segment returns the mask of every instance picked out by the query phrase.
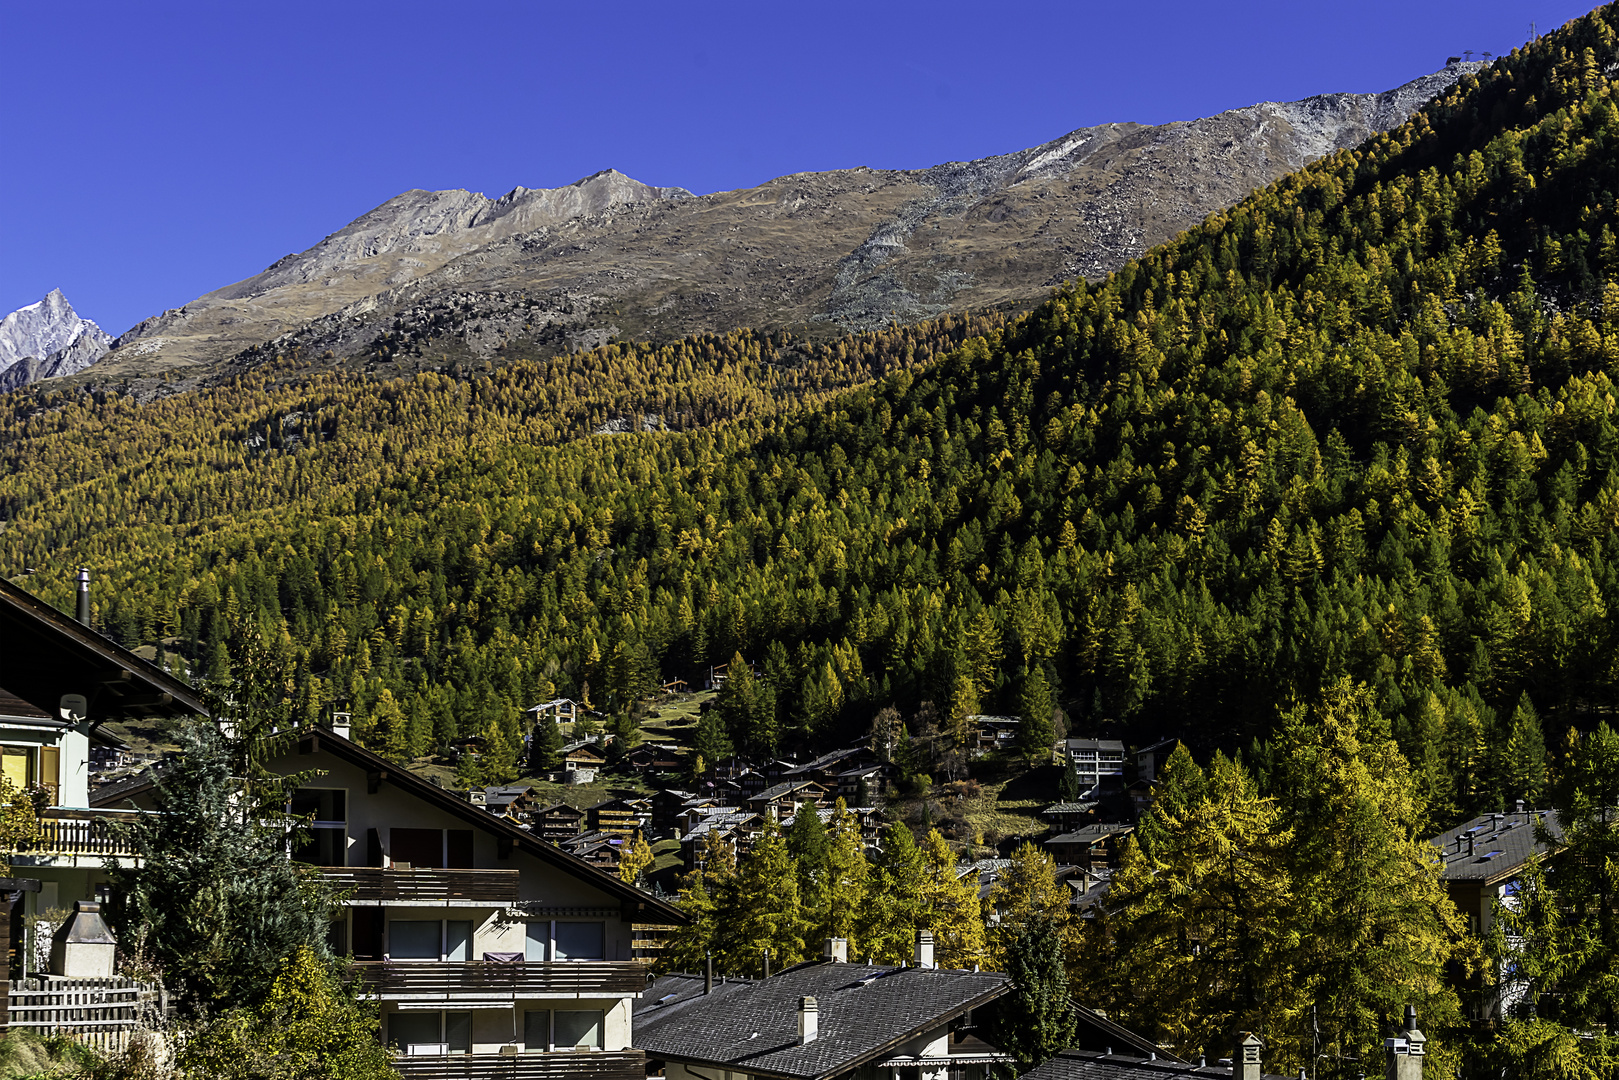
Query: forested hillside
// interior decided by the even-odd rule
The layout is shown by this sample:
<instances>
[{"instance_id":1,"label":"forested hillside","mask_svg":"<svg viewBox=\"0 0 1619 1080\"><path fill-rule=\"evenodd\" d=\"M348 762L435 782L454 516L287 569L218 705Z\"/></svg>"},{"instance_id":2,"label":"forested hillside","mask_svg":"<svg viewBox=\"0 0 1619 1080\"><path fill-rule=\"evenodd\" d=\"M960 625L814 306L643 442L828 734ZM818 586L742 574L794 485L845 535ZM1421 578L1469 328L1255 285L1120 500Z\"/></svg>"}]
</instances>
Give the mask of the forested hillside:
<instances>
[{"instance_id":1,"label":"forested hillside","mask_svg":"<svg viewBox=\"0 0 1619 1080\"><path fill-rule=\"evenodd\" d=\"M97 567L103 624L125 640L166 639L210 675L222 672L235 634L270 641L300 715L351 699L364 740L397 756L517 718L519 707L560 692L621 712L649 684L742 654L761 665L767 689L735 733L762 748L821 746L863 730L885 704L954 721L979 710L1040 712L1054 699L1080 732L1113 721L1121 731L1264 751L1278 712L1345 675L1368 683L1421 776L1432 819L1536 793L1545 776L1546 718L1582 724L1615 704L1619 575L1619 246L1619 105L1614 99L1618 10L1612 4L1494 65L1388 134L1305 168L1100 282L1061 289L1038 311L955 345L960 325L864 337L834 347L809 374L802 406L782 407L755 379L781 342L741 334L652 350L616 348L464 378L430 375L380 386L284 367L228 387L142 406L125 399L6 399L0 569L45 568L31 586L65 606L72 565ZM669 414L706 428L570 438L614 418ZM880 381L831 396L868 373Z\"/></svg>"}]
</instances>

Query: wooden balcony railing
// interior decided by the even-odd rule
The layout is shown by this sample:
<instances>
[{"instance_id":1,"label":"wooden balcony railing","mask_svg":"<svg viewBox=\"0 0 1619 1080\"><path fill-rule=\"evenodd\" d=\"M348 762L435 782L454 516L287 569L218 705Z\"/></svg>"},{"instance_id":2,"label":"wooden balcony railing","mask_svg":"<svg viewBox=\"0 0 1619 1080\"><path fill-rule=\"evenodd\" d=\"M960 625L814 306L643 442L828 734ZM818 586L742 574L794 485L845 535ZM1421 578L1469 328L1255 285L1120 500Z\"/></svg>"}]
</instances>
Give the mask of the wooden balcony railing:
<instances>
[{"instance_id":1,"label":"wooden balcony railing","mask_svg":"<svg viewBox=\"0 0 1619 1080\"><path fill-rule=\"evenodd\" d=\"M19 851L28 855L59 856L137 857L139 853L130 844L115 837L114 823L132 821L137 815L127 811L53 808L44 812L39 821L41 835L38 841L19 846Z\"/></svg>"},{"instance_id":2,"label":"wooden balcony railing","mask_svg":"<svg viewBox=\"0 0 1619 1080\"><path fill-rule=\"evenodd\" d=\"M347 893L349 901L362 903L390 901L431 903L452 900L482 902L494 905L515 904L519 898L519 870L428 869L397 870L378 868L322 867L319 871L337 893Z\"/></svg>"},{"instance_id":3,"label":"wooden balcony railing","mask_svg":"<svg viewBox=\"0 0 1619 1080\"><path fill-rule=\"evenodd\" d=\"M645 989L647 967L636 961L526 962L473 961L469 962L373 962L355 962L352 967L364 994L383 998L416 997L519 998L554 994L613 995L638 993Z\"/></svg>"},{"instance_id":4,"label":"wooden balcony railing","mask_svg":"<svg viewBox=\"0 0 1619 1080\"><path fill-rule=\"evenodd\" d=\"M645 1080L645 1055L638 1051L626 1050L613 1052L566 1052L507 1055L482 1054L408 1057L396 1056L391 1063L404 1080Z\"/></svg>"}]
</instances>

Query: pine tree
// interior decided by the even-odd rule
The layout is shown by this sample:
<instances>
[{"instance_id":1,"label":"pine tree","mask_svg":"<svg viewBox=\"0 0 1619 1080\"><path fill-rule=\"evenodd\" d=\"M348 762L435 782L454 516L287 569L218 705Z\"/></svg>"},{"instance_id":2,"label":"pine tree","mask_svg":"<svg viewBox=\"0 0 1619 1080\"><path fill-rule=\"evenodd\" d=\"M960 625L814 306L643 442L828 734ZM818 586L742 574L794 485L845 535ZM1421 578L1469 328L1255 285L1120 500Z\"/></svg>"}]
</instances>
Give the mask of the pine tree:
<instances>
[{"instance_id":1,"label":"pine tree","mask_svg":"<svg viewBox=\"0 0 1619 1080\"><path fill-rule=\"evenodd\" d=\"M554 711L546 711L534 726L530 747L530 770L543 775L560 767L560 755L564 742Z\"/></svg>"},{"instance_id":2,"label":"pine tree","mask_svg":"<svg viewBox=\"0 0 1619 1080\"><path fill-rule=\"evenodd\" d=\"M824 921L828 886L830 843L826 827L815 807L807 803L799 805L786 838L788 849L795 866L799 887L799 894L806 921L817 927Z\"/></svg>"},{"instance_id":3,"label":"pine tree","mask_svg":"<svg viewBox=\"0 0 1619 1080\"><path fill-rule=\"evenodd\" d=\"M883 964L899 964L912 958L916 931L926 925L926 915L923 909L925 885L924 861L909 827L902 822L894 822L884 832L882 847L873 869L870 898L860 932L861 951Z\"/></svg>"},{"instance_id":4,"label":"pine tree","mask_svg":"<svg viewBox=\"0 0 1619 1080\"><path fill-rule=\"evenodd\" d=\"M958 874L956 854L937 830L931 830L921 846L923 860L922 905L925 926L934 934L936 963L942 968L970 969L987 963L984 920L977 892L977 873L965 880Z\"/></svg>"},{"instance_id":5,"label":"pine tree","mask_svg":"<svg viewBox=\"0 0 1619 1080\"><path fill-rule=\"evenodd\" d=\"M991 1043L1014 1058L1019 1075L1036 1067L1072 1043L1075 1023L1065 962L1064 929L1055 919L1039 914L1016 925L1007 936L1002 953L1006 961L1003 970L1012 983L1012 990L993 1005L988 1025Z\"/></svg>"},{"instance_id":6,"label":"pine tree","mask_svg":"<svg viewBox=\"0 0 1619 1080\"><path fill-rule=\"evenodd\" d=\"M338 965L307 946L300 946L283 962L263 1002L208 1018L181 1043L177 1061L181 1074L227 1080L391 1080L397 1075L390 1063L390 1051L375 1037L379 1021L376 1005L357 998Z\"/></svg>"},{"instance_id":7,"label":"pine tree","mask_svg":"<svg viewBox=\"0 0 1619 1080\"><path fill-rule=\"evenodd\" d=\"M1193 803L1175 809L1162 799L1152 809L1158 837L1150 851L1127 838L1109 893L1107 908L1081 957L1082 983L1128 1027L1161 1033L1180 1056L1223 1050L1231 1031L1250 1029L1268 1041L1291 1028L1302 1008L1301 977L1295 966L1298 943L1290 928L1294 902L1287 858L1292 836L1273 801L1259 796L1255 784L1240 764L1218 754Z\"/></svg>"},{"instance_id":8,"label":"pine tree","mask_svg":"<svg viewBox=\"0 0 1619 1080\"><path fill-rule=\"evenodd\" d=\"M723 719L716 710L711 709L700 716L696 729L693 746L696 754L711 768L719 762L733 754L734 748L731 739L726 731Z\"/></svg>"},{"instance_id":9,"label":"pine tree","mask_svg":"<svg viewBox=\"0 0 1619 1080\"><path fill-rule=\"evenodd\" d=\"M237 779L244 762L210 722L200 721L181 727L174 736L181 753L155 780L154 800L158 811L121 827L141 859L134 865L108 867L115 900L108 914L116 933L127 948L140 948L160 965L184 1015L218 1011L264 1000L283 962L303 945L323 958L332 902L317 874L301 872L283 853L286 785L263 775L245 793Z\"/></svg>"},{"instance_id":10,"label":"pine tree","mask_svg":"<svg viewBox=\"0 0 1619 1080\"><path fill-rule=\"evenodd\" d=\"M752 971L764 950L768 950L784 966L799 962L805 957L805 925L800 908L797 878L783 835L773 821L768 821L751 850L739 862L736 874L725 879L716 899L718 918L716 957L726 972Z\"/></svg>"},{"instance_id":11,"label":"pine tree","mask_svg":"<svg viewBox=\"0 0 1619 1080\"><path fill-rule=\"evenodd\" d=\"M1079 779L1077 771L1072 762L1065 757L1060 768L1057 792L1058 803L1071 804L1078 802L1081 794Z\"/></svg>"},{"instance_id":12,"label":"pine tree","mask_svg":"<svg viewBox=\"0 0 1619 1080\"><path fill-rule=\"evenodd\" d=\"M848 940L851 957L864 954L865 944L857 939L856 930L864 919L869 901L868 865L859 821L840 797L835 804L830 833L826 913L820 936Z\"/></svg>"},{"instance_id":13,"label":"pine tree","mask_svg":"<svg viewBox=\"0 0 1619 1080\"><path fill-rule=\"evenodd\" d=\"M1038 922L1051 925L1066 942L1069 931L1069 890L1055 879L1055 864L1049 855L1028 841L1012 854L1009 866L1002 872L986 900L989 909L1000 911L1000 920L990 933L991 961L999 971L1007 971L1011 962L1010 955L1021 927Z\"/></svg>"},{"instance_id":14,"label":"pine tree","mask_svg":"<svg viewBox=\"0 0 1619 1080\"><path fill-rule=\"evenodd\" d=\"M1286 820L1295 832L1289 858L1295 901L1291 930L1299 937L1296 970L1304 974L1310 1003L1318 1012L1324 1054L1365 1059L1381 1041L1380 1019L1415 1003L1430 1034L1460 1023L1460 1004L1446 974L1446 964L1462 954L1463 921L1439 881L1439 866L1429 845L1415 831L1421 816L1409 768L1393 742L1367 688L1342 680L1326 688L1323 701L1313 708L1297 707L1284 716L1279 739L1277 789ZM1278 1038L1283 1060L1302 1063L1313 1056L1309 1048L1283 1040ZM1453 1042L1443 1053L1435 1068L1453 1066Z\"/></svg>"},{"instance_id":15,"label":"pine tree","mask_svg":"<svg viewBox=\"0 0 1619 1080\"><path fill-rule=\"evenodd\" d=\"M1033 763L1047 760L1054 740L1054 732L1051 718L1053 707L1052 694L1042 667L1036 665L1024 679L1020 699L1021 715L1017 741L1026 761Z\"/></svg>"},{"instance_id":16,"label":"pine tree","mask_svg":"<svg viewBox=\"0 0 1619 1080\"><path fill-rule=\"evenodd\" d=\"M1140 821L1134 837L1148 855L1153 855L1161 844L1173 843L1174 822L1183 820L1192 808L1205 800L1207 779L1184 744L1176 743L1154 785L1152 806Z\"/></svg>"},{"instance_id":17,"label":"pine tree","mask_svg":"<svg viewBox=\"0 0 1619 1080\"><path fill-rule=\"evenodd\" d=\"M1503 751L1503 759L1500 770L1506 789L1505 794L1508 800L1522 798L1530 808L1537 805L1545 785L1547 769L1547 754L1541 726L1533 704L1526 691L1521 697L1512 717L1510 729Z\"/></svg>"}]
</instances>

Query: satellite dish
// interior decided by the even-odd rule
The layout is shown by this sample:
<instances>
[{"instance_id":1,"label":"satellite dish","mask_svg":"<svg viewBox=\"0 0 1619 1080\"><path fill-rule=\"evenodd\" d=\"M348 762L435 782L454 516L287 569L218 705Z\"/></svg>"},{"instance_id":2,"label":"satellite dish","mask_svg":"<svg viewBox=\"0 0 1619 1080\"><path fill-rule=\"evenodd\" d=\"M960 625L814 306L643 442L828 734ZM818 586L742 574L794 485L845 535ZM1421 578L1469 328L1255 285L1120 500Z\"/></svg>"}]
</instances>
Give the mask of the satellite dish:
<instances>
[{"instance_id":1,"label":"satellite dish","mask_svg":"<svg viewBox=\"0 0 1619 1080\"><path fill-rule=\"evenodd\" d=\"M75 721L84 719L88 712L88 700L83 694L65 694L59 700L59 712L64 720Z\"/></svg>"}]
</instances>

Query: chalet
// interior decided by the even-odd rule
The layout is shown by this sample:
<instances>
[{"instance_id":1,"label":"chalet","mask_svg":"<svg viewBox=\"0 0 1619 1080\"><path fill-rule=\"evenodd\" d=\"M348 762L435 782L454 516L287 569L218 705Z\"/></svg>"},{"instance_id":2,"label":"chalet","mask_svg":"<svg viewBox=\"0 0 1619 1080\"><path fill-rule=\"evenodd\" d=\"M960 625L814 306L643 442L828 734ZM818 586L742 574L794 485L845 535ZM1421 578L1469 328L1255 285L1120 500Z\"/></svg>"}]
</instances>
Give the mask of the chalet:
<instances>
[{"instance_id":1,"label":"chalet","mask_svg":"<svg viewBox=\"0 0 1619 1080\"><path fill-rule=\"evenodd\" d=\"M565 744L560 755L568 782L578 784L588 784L594 782L597 774L606 766L606 755L602 748L593 741L582 740Z\"/></svg>"},{"instance_id":2,"label":"chalet","mask_svg":"<svg viewBox=\"0 0 1619 1080\"><path fill-rule=\"evenodd\" d=\"M80 572L80 622L20 588L0 579L0 701L0 772L18 788L37 792L43 837L26 851L9 856L13 872L39 882L38 892L29 891L22 902L27 915L54 908L71 908L75 901L96 901L105 892L106 862L125 863L136 855L111 837L109 823L132 818L134 813L93 807L90 792L91 747L108 740L102 724L210 715L207 705L193 688L89 628L88 572ZM24 947L23 960L33 952Z\"/></svg>"},{"instance_id":3,"label":"chalet","mask_svg":"<svg viewBox=\"0 0 1619 1080\"><path fill-rule=\"evenodd\" d=\"M617 798L604 801L587 808L587 828L627 838L641 832L649 827L651 809L650 800L635 798Z\"/></svg>"},{"instance_id":4,"label":"chalet","mask_svg":"<svg viewBox=\"0 0 1619 1080\"><path fill-rule=\"evenodd\" d=\"M701 853L706 837L712 832L732 844L736 855L740 858L748 853L763 830L765 821L762 815L730 807L720 807L704 810L681 836L681 855L683 864L688 872L701 869Z\"/></svg>"},{"instance_id":5,"label":"chalet","mask_svg":"<svg viewBox=\"0 0 1619 1080\"><path fill-rule=\"evenodd\" d=\"M564 803L556 803L531 812L533 832L548 842L559 843L579 834L586 819L586 811Z\"/></svg>"},{"instance_id":6,"label":"chalet","mask_svg":"<svg viewBox=\"0 0 1619 1080\"><path fill-rule=\"evenodd\" d=\"M526 710L530 726L547 718L559 724L572 724L577 721L581 707L571 699L559 698L533 706Z\"/></svg>"},{"instance_id":7,"label":"chalet","mask_svg":"<svg viewBox=\"0 0 1619 1080\"><path fill-rule=\"evenodd\" d=\"M811 1080L890 1076L984 1080L996 1067L1004 1069L1009 1059L979 1037L974 1014L1012 989L1006 977L997 973L938 969L931 964L932 937L923 931L916 966L891 967L845 963L846 942L828 942L829 959L795 966L763 980L713 979L711 975L669 974L654 981L635 1012L636 1044L655 1062L662 1061L667 1080Z\"/></svg>"},{"instance_id":8,"label":"chalet","mask_svg":"<svg viewBox=\"0 0 1619 1080\"><path fill-rule=\"evenodd\" d=\"M819 807L827 798L827 789L820 784L807 780L789 780L775 785L747 798L744 804L750 811L774 817L790 816L799 804L806 803Z\"/></svg>"},{"instance_id":9,"label":"chalet","mask_svg":"<svg viewBox=\"0 0 1619 1080\"><path fill-rule=\"evenodd\" d=\"M689 689L689 685L686 680L678 678L662 684L660 688L661 692L666 695L675 695L687 693Z\"/></svg>"},{"instance_id":10,"label":"chalet","mask_svg":"<svg viewBox=\"0 0 1619 1080\"><path fill-rule=\"evenodd\" d=\"M1040 812L1040 817L1050 823L1055 831L1059 833L1074 831L1095 821L1098 804L1094 801L1082 801L1078 802L1055 804Z\"/></svg>"},{"instance_id":11,"label":"chalet","mask_svg":"<svg viewBox=\"0 0 1619 1080\"><path fill-rule=\"evenodd\" d=\"M639 773L674 773L686 768L685 755L681 748L673 744L645 742L629 750L625 757L625 766Z\"/></svg>"},{"instance_id":12,"label":"chalet","mask_svg":"<svg viewBox=\"0 0 1619 1080\"><path fill-rule=\"evenodd\" d=\"M636 923L675 924L684 918L675 908L620 881L615 875L447 792L328 730L316 728L268 765L282 774L318 772L295 796L295 808L313 808L317 841L301 853L346 898L332 936L352 958L361 989L380 1004L383 1038L404 1055L395 1065L405 1078L493 1074L532 1079L573 1074L579 1069L615 1080L642 1080L645 1065L632 1036L632 1006L645 984L644 967L633 958Z\"/></svg>"},{"instance_id":13,"label":"chalet","mask_svg":"<svg viewBox=\"0 0 1619 1080\"><path fill-rule=\"evenodd\" d=\"M847 811L854 816L859 825L863 844L869 849L875 849L878 845L883 822L881 812L874 807L846 806ZM824 827L830 829L836 812L835 808L822 806L813 810L820 818ZM811 808L806 804L798 807L793 815L780 819L780 826L785 831L791 828L798 813L809 812Z\"/></svg>"},{"instance_id":14,"label":"chalet","mask_svg":"<svg viewBox=\"0 0 1619 1080\"><path fill-rule=\"evenodd\" d=\"M505 816L520 820L526 819L533 809L534 799L534 788L525 786L493 786L469 792L471 802L498 816Z\"/></svg>"},{"instance_id":15,"label":"chalet","mask_svg":"<svg viewBox=\"0 0 1619 1080\"><path fill-rule=\"evenodd\" d=\"M1135 751L1138 780L1150 783L1155 781L1160 770L1179 744L1179 740L1169 739L1150 744Z\"/></svg>"},{"instance_id":16,"label":"chalet","mask_svg":"<svg viewBox=\"0 0 1619 1080\"><path fill-rule=\"evenodd\" d=\"M965 718L971 726L974 753L979 755L1012 749L1016 743L1021 717L1013 715L971 715Z\"/></svg>"},{"instance_id":17,"label":"chalet","mask_svg":"<svg viewBox=\"0 0 1619 1080\"><path fill-rule=\"evenodd\" d=\"M1113 823L1089 825L1075 831L1058 835L1045 841L1044 846L1059 865L1079 866L1089 870L1109 869L1117 865L1119 843L1135 828L1129 824Z\"/></svg>"},{"instance_id":18,"label":"chalet","mask_svg":"<svg viewBox=\"0 0 1619 1080\"><path fill-rule=\"evenodd\" d=\"M837 789L838 775L859 765L871 763L872 754L866 747L855 747L829 752L803 764L792 765L782 770L777 777L772 777L772 782L792 780L809 780L820 784L829 791Z\"/></svg>"},{"instance_id":19,"label":"chalet","mask_svg":"<svg viewBox=\"0 0 1619 1080\"><path fill-rule=\"evenodd\" d=\"M1068 762L1077 771L1081 792L1092 792L1103 786L1122 788L1125 781L1125 747L1121 740L1067 739L1054 745L1054 758L1059 763Z\"/></svg>"},{"instance_id":20,"label":"chalet","mask_svg":"<svg viewBox=\"0 0 1619 1080\"><path fill-rule=\"evenodd\" d=\"M669 788L658 791L651 797L651 810L650 829L653 840L680 836L681 826L678 817L685 808L705 803L712 804L714 800L685 790Z\"/></svg>"},{"instance_id":21,"label":"chalet","mask_svg":"<svg viewBox=\"0 0 1619 1080\"><path fill-rule=\"evenodd\" d=\"M836 775L836 789L837 797L844 799L847 805L854 806L864 790L868 799L881 790L885 773L885 766L878 764L869 764L847 770Z\"/></svg>"}]
</instances>

